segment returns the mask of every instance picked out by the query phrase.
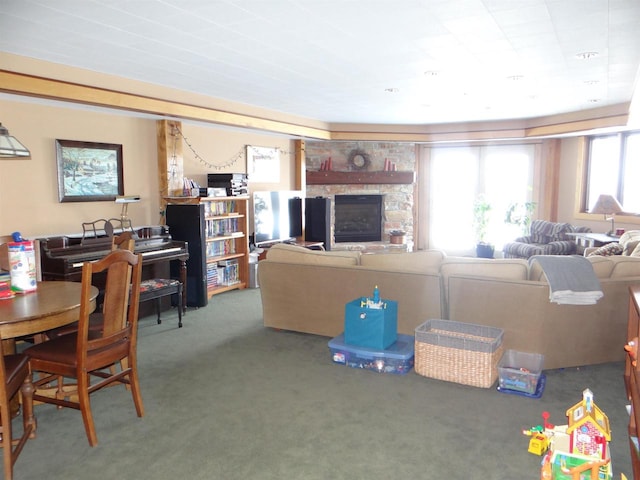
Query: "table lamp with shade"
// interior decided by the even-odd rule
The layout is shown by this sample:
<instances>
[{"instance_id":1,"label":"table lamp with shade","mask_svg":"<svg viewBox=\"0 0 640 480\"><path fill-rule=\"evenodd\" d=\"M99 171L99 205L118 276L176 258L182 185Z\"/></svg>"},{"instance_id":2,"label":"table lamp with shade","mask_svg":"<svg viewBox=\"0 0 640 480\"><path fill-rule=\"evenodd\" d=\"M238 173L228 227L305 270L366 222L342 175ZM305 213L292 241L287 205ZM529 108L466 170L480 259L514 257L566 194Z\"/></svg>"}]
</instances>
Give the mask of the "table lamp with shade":
<instances>
[{"instance_id":1,"label":"table lamp with shade","mask_svg":"<svg viewBox=\"0 0 640 480\"><path fill-rule=\"evenodd\" d=\"M590 211L590 213L598 214L602 214L605 216L605 220L611 220L611 231L608 232L608 235L615 235L615 228L614 219L615 215L623 212L622 207L616 198L611 195L605 194L601 194L596 201L593 207ZM606 217L610 214L610 218Z\"/></svg>"}]
</instances>

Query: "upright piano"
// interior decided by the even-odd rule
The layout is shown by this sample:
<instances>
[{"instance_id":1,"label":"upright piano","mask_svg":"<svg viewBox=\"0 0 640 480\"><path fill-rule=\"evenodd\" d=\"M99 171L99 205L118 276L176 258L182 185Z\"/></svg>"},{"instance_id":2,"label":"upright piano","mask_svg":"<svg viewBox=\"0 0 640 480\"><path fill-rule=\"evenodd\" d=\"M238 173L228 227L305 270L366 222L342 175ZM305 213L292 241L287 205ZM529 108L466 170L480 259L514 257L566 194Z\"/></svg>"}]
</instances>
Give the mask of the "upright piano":
<instances>
[{"instance_id":1,"label":"upright piano","mask_svg":"<svg viewBox=\"0 0 640 480\"><path fill-rule=\"evenodd\" d=\"M97 260L108 254L111 250L111 237L104 232L93 235L65 235L38 239L39 246L41 271L43 280L54 280L81 281L83 262ZM153 226L141 228L135 231L133 237L135 241L134 253L143 255L143 278L157 277L156 267L174 262L178 263L178 269L180 280L183 284L183 291L181 301L181 308L186 309L186 262L189 257L187 242L173 240L167 226ZM98 281L97 287L102 288Z\"/></svg>"}]
</instances>

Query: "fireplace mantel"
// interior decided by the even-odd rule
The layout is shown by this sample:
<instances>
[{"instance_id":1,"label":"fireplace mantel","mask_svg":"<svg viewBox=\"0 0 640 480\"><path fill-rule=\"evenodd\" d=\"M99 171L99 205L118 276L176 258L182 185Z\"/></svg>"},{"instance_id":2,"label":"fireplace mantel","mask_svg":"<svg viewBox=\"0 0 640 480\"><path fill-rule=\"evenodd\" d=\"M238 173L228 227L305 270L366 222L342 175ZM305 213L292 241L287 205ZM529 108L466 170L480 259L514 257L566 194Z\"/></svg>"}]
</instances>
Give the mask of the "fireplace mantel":
<instances>
[{"instance_id":1,"label":"fireplace mantel","mask_svg":"<svg viewBox=\"0 0 640 480\"><path fill-rule=\"evenodd\" d=\"M359 172L331 171L328 170L313 171L306 171L306 183L309 185L350 184L412 184L415 180L415 173L412 171L391 171Z\"/></svg>"}]
</instances>

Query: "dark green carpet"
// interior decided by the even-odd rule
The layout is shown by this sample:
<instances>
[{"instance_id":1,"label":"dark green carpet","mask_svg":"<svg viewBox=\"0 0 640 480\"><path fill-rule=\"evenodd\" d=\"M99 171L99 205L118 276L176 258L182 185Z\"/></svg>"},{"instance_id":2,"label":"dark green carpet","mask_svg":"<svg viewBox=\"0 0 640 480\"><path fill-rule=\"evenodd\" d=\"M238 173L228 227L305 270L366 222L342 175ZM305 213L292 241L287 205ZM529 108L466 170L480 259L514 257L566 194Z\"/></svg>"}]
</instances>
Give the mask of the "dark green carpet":
<instances>
[{"instance_id":1,"label":"dark green carpet","mask_svg":"<svg viewBox=\"0 0 640 480\"><path fill-rule=\"evenodd\" d=\"M139 362L146 416L137 419L130 394L121 387L105 389L92 397L99 446L92 448L88 445L79 411L37 405L38 438L27 444L15 468L16 479L235 479L340 479L351 480L392 479L538 479L540 457L527 453L528 439L520 430L541 423L541 412L550 411L552 423L566 424L565 409L580 401L583 388L593 390L596 404L609 416L613 432L612 451L615 479L621 471L631 479L622 363L547 372L547 387L542 399L531 399L429 379L411 372L403 376L375 373L332 364L325 337L270 330L262 326L259 290L244 290L215 296L206 308L188 311L182 329L178 329L176 311L164 312L162 325L156 325L154 316L140 320Z\"/></svg>"}]
</instances>

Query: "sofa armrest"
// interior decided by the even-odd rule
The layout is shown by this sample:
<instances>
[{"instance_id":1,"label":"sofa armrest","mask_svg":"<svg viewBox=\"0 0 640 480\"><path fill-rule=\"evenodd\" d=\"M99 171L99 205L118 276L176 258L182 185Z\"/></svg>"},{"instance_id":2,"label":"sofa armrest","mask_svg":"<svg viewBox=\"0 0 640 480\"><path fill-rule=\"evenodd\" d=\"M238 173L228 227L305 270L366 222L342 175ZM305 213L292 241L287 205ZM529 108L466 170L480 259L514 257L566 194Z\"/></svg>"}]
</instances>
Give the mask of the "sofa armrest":
<instances>
[{"instance_id":1,"label":"sofa armrest","mask_svg":"<svg viewBox=\"0 0 640 480\"><path fill-rule=\"evenodd\" d=\"M526 235L526 236L517 237L512 243L526 243L528 244L533 243L532 237L530 235Z\"/></svg>"},{"instance_id":2,"label":"sofa armrest","mask_svg":"<svg viewBox=\"0 0 640 480\"><path fill-rule=\"evenodd\" d=\"M561 240L559 241L555 241L548 243L545 247L545 254L550 255L569 255L575 253L576 249L576 243L571 240Z\"/></svg>"},{"instance_id":3,"label":"sofa armrest","mask_svg":"<svg viewBox=\"0 0 640 480\"><path fill-rule=\"evenodd\" d=\"M534 255L540 255L544 254L544 245L532 244L525 243L519 242L511 242L513 243L508 243L503 246L503 253L506 258L522 258L526 259Z\"/></svg>"}]
</instances>

